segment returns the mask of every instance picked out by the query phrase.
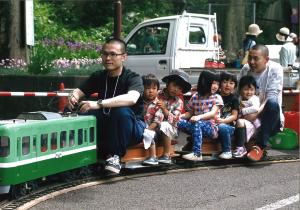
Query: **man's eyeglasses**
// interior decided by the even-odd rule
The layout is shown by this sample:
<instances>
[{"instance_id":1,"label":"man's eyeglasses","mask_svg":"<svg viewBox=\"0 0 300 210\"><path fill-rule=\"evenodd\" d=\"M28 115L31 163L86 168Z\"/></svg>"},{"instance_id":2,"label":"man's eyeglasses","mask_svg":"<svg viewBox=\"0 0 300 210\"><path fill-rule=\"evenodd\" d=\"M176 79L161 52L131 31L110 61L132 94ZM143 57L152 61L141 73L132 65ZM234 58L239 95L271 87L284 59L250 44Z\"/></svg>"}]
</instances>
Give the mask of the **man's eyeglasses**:
<instances>
[{"instance_id":1,"label":"man's eyeglasses","mask_svg":"<svg viewBox=\"0 0 300 210\"><path fill-rule=\"evenodd\" d=\"M120 55L124 55L126 53L120 53L120 54L112 52L102 52L101 56L106 57L110 56L111 58L115 58Z\"/></svg>"}]
</instances>

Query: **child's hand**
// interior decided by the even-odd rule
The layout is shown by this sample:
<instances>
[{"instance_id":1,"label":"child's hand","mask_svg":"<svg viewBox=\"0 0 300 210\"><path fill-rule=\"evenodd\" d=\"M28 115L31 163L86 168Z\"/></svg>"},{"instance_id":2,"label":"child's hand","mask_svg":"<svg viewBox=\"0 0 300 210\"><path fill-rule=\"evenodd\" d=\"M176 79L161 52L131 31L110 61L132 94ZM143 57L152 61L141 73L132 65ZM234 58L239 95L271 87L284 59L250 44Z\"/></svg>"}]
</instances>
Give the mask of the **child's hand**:
<instances>
[{"instance_id":1,"label":"child's hand","mask_svg":"<svg viewBox=\"0 0 300 210\"><path fill-rule=\"evenodd\" d=\"M198 115L196 116L192 116L190 119L191 122L196 122L200 120L201 118L202 117Z\"/></svg>"},{"instance_id":2,"label":"child's hand","mask_svg":"<svg viewBox=\"0 0 300 210\"><path fill-rule=\"evenodd\" d=\"M185 114L181 114L179 117L179 119L186 119L185 116Z\"/></svg>"},{"instance_id":3,"label":"child's hand","mask_svg":"<svg viewBox=\"0 0 300 210\"><path fill-rule=\"evenodd\" d=\"M157 102L157 106L162 109L166 109L166 107L164 101L160 100Z\"/></svg>"},{"instance_id":4,"label":"child's hand","mask_svg":"<svg viewBox=\"0 0 300 210\"><path fill-rule=\"evenodd\" d=\"M215 122L218 124L223 123L224 119L218 117L218 118L215 119Z\"/></svg>"},{"instance_id":5,"label":"child's hand","mask_svg":"<svg viewBox=\"0 0 300 210\"><path fill-rule=\"evenodd\" d=\"M240 104L240 108L245 108L247 103L247 101L241 101Z\"/></svg>"}]
</instances>

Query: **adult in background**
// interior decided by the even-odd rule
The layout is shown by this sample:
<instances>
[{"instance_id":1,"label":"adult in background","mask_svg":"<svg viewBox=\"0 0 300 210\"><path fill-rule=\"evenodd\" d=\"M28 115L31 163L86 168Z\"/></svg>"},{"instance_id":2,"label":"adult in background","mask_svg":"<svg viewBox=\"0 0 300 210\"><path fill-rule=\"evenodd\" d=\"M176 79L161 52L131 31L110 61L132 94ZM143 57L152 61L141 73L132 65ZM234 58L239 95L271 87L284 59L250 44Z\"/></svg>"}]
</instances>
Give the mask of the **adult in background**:
<instances>
[{"instance_id":1,"label":"adult in background","mask_svg":"<svg viewBox=\"0 0 300 210\"><path fill-rule=\"evenodd\" d=\"M98 148L101 157L106 159L105 169L117 173L121 171L120 158L125 155L127 146L138 144L143 140L143 132L146 126L143 120L143 103L141 97L143 90L143 85L141 77L137 74L125 68L123 64L127 57L125 42L119 39L109 39L104 45L102 51L102 62L106 70L100 70L94 73L78 88L73 91L69 97L69 108L73 109L76 104L80 105L79 112L97 115L97 132L98 136L97 143ZM88 96L96 92L100 100L96 101L78 101L83 97Z\"/></svg>"},{"instance_id":2,"label":"adult in background","mask_svg":"<svg viewBox=\"0 0 300 210\"><path fill-rule=\"evenodd\" d=\"M264 151L267 145L269 137L277 133L283 128L284 118L281 107L282 105L283 76L282 66L274 62L269 60L269 53L268 48L264 45L259 45L259 44L252 47L249 52L248 64L244 65L240 73L239 78L246 75L250 75L254 77L256 81L258 87L259 97L261 105L258 112L261 120L261 130L258 134L258 136L256 139L256 144L252 148L247 155L248 158L253 161L257 161L261 160L264 154Z\"/></svg>"},{"instance_id":3,"label":"adult in background","mask_svg":"<svg viewBox=\"0 0 300 210\"><path fill-rule=\"evenodd\" d=\"M248 27L248 31L244 34L246 34L246 37L243 42L243 51L245 52L247 51L256 44L257 41L256 40L259 34L260 34L264 31L260 29L259 25L255 24L250 24Z\"/></svg>"},{"instance_id":4,"label":"adult in background","mask_svg":"<svg viewBox=\"0 0 300 210\"><path fill-rule=\"evenodd\" d=\"M288 28L284 27L279 30L279 31L276 35L277 40L284 43L279 53L279 61L282 66L283 67L285 68L289 66L293 66L294 62L295 64L296 56L296 46L293 42L293 40L290 36L290 31Z\"/></svg>"},{"instance_id":5,"label":"adult in background","mask_svg":"<svg viewBox=\"0 0 300 210\"><path fill-rule=\"evenodd\" d=\"M248 31L244 34L246 34L246 38L243 41L243 58L241 62L242 65L245 65L247 63L248 59L249 49L255 45L256 45L256 39L260 33L261 34L263 32L257 24L250 24L248 27Z\"/></svg>"}]
</instances>

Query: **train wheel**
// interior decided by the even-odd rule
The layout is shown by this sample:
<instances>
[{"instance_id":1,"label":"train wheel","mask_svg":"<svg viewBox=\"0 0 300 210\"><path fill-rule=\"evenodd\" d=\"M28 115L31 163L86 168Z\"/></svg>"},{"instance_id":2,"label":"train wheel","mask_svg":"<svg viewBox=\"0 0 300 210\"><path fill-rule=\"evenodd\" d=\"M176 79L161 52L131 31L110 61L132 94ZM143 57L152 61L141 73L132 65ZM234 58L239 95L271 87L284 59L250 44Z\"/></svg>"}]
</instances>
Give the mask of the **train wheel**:
<instances>
[{"instance_id":1,"label":"train wheel","mask_svg":"<svg viewBox=\"0 0 300 210\"><path fill-rule=\"evenodd\" d=\"M92 172L90 168L86 166L81 168L80 167L79 173L80 174L78 174L80 178L83 178L88 176L92 174Z\"/></svg>"},{"instance_id":2,"label":"train wheel","mask_svg":"<svg viewBox=\"0 0 300 210\"><path fill-rule=\"evenodd\" d=\"M19 184L11 187L10 194L10 199L17 199L26 195L27 193L26 186L23 182L23 184Z\"/></svg>"},{"instance_id":3,"label":"train wheel","mask_svg":"<svg viewBox=\"0 0 300 210\"><path fill-rule=\"evenodd\" d=\"M38 189L38 185L36 181L31 181L27 183L27 192L32 192Z\"/></svg>"}]
</instances>

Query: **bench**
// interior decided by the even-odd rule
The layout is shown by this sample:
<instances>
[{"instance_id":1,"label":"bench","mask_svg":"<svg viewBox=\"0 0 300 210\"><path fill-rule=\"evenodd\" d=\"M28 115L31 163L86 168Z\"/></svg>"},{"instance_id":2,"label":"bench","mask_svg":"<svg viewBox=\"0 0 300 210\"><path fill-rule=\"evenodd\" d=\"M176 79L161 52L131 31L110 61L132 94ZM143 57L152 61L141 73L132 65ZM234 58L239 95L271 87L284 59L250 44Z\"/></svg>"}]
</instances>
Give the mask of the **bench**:
<instances>
[{"instance_id":1,"label":"bench","mask_svg":"<svg viewBox=\"0 0 300 210\"><path fill-rule=\"evenodd\" d=\"M128 147L125 156L124 155L121 159L121 162L129 162L133 161L135 162L142 161L149 157L149 151L144 149L144 147L143 143L140 143L140 144ZM156 153L157 157L163 155L163 146L162 142L158 142L156 145ZM173 156L175 155L175 146L178 142L176 140L172 140L171 143L170 155Z\"/></svg>"},{"instance_id":2,"label":"bench","mask_svg":"<svg viewBox=\"0 0 300 210\"><path fill-rule=\"evenodd\" d=\"M203 138L202 147L202 154L205 155L211 155L221 153L222 151L221 141L218 139ZM251 138L249 142L245 144L246 149L249 151L254 144L255 142L255 138ZM232 139L232 150L234 150L236 146L235 145L235 141L236 140ZM188 137L187 138L187 142L190 141L192 141L192 137L190 136Z\"/></svg>"}]
</instances>

